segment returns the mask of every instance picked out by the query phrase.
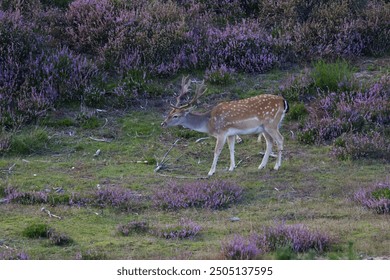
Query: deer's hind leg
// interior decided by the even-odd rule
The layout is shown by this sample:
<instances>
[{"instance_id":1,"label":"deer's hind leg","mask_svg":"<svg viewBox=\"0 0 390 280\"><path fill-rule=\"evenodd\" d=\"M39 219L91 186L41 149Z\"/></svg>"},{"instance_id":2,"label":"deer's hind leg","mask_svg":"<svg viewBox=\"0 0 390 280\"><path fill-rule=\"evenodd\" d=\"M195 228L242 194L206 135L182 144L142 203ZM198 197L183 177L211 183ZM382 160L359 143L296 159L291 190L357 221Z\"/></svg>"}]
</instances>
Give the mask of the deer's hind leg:
<instances>
[{"instance_id":1,"label":"deer's hind leg","mask_svg":"<svg viewBox=\"0 0 390 280\"><path fill-rule=\"evenodd\" d=\"M236 166L235 163L235 157L234 153L235 145L236 135L231 135L233 136L228 136L228 142L230 153L230 164L229 171L233 171Z\"/></svg>"},{"instance_id":2,"label":"deer's hind leg","mask_svg":"<svg viewBox=\"0 0 390 280\"><path fill-rule=\"evenodd\" d=\"M264 131L263 135L266 141L266 150L261 163L258 168L258 169L262 169L266 166L270 155L272 151L272 146L273 144L271 135ZM260 134L259 139L261 135L262 134Z\"/></svg>"}]
</instances>

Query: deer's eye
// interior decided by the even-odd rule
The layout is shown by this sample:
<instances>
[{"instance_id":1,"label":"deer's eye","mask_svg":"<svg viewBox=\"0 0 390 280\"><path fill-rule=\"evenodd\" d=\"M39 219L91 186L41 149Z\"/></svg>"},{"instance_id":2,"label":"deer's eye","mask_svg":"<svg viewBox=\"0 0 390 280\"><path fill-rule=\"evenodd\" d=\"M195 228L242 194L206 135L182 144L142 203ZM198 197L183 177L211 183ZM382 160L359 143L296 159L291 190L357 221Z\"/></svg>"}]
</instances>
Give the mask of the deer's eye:
<instances>
[{"instance_id":1,"label":"deer's eye","mask_svg":"<svg viewBox=\"0 0 390 280\"><path fill-rule=\"evenodd\" d=\"M178 115L174 115L173 118L173 119L177 119L178 117Z\"/></svg>"}]
</instances>

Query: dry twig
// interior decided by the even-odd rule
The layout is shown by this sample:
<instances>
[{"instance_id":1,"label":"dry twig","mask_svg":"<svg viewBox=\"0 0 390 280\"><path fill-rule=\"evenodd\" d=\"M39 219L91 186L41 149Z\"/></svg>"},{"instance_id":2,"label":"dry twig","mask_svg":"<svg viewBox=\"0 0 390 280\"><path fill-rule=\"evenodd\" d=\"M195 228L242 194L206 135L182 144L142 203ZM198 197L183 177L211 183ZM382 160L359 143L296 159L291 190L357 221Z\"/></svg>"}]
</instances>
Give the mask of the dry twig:
<instances>
[{"instance_id":1,"label":"dry twig","mask_svg":"<svg viewBox=\"0 0 390 280\"><path fill-rule=\"evenodd\" d=\"M112 139L103 138L99 138L89 137L89 139L100 142L105 142L109 143L112 142Z\"/></svg>"},{"instance_id":2,"label":"dry twig","mask_svg":"<svg viewBox=\"0 0 390 280\"><path fill-rule=\"evenodd\" d=\"M51 212L43 207L42 206L41 211L47 213L51 219L53 217L58 219L62 219L61 217L51 213Z\"/></svg>"},{"instance_id":3,"label":"dry twig","mask_svg":"<svg viewBox=\"0 0 390 280\"><path fill-rule=\"evenodd\" d=\"M170 153L173 148L173 146L174 148L180 139L176 139L176 140L170 148L164 155L161 161L159 163L157 160L157 165L155 169L154 168L154 172L158 172L160 169L164 168L165 162L166 164L168 154Z\"/></svg>"}]
</instances>

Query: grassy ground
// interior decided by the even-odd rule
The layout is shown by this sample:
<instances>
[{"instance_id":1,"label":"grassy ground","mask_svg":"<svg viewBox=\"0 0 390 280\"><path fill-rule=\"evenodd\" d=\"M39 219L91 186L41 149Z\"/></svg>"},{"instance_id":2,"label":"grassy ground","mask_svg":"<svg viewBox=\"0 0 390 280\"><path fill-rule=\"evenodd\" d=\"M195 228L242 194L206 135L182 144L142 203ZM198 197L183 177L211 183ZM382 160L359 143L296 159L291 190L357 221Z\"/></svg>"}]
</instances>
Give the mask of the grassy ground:
<instances>
[{"instance_id":1,"label":"grassy ground","mask_svg":"<svg viewBox=\"0 0 390 280\"><path fill-rule=\"evenodd\" d=\"M287 120L281 130L286 139L282 168L278 171L271 170L275 160L271 159L265 170L257 170L262 158L259 152L264 150L263 144L257 142L257 136L244 136L244 141L236 146L236 161L240 163L234 172L228 172L229 160L227 146L222 153L214 179L233 181L244 188L243 199L225 210L191 209L168 211L159 209L150 204L136 211L122 212L114 208L80 207L66 205L38 204L29 205L0 203L0 247L26 252L31 259L65 259L86 258L111 259L221 259L221 243L232 238L235 234L248 235L276 222L302 223L313 229L325 232L338 240L332 250L321 255L310 253L293 256L295 258L355 259L369 256L386 257L390 251L390 215L379 215L363 208L350 200L356 190L389 179L390 165L377 161L337 161L329 155L329 147L307 146L300 144L294 137L296 123ZM99 187L116 186L131 189L148 199L157 189L172 181L189 182L206 175L212 162L214 139L209 139L196 143L197 139L204 135L177 128L163 130L160 126L166 107L149 107L145 110L108 111L99 113L85 121L79 121L79 109L72 108L55 111L37 125L25 128L18 133L14 147L22 147L0 157L0 191L12 186L21 191L53 191L60 188L66 193L86 193ZM132 221L147 221L152 228L162 228L169 224L176 224L182 218L188 218L202 226L201 234L192 240L167 240L148 233L123 236L117 232L117 226ZM276 71L265 75L241 77L237 85L211 87L208 97L213 102L217 102L212 93L223 92L219 99L225 99L249 96L262 89L275 90L289 72ZM74 241L66 246L54 246L46 238L32 239L23 236L23 232L30 224L43 223L70 237ZM178 137L179 141L168 156L168 169L153 173L157 163ZM40 210L43 207L61 218L57 219ZM378 65L370 66L361 72L377 71ZM263 256L265 258L278 258L278 252ZM231 217L238 217L240 221L230 222ZM23 150L23 142L28 146Z\"/></svg>"}]
</instances>

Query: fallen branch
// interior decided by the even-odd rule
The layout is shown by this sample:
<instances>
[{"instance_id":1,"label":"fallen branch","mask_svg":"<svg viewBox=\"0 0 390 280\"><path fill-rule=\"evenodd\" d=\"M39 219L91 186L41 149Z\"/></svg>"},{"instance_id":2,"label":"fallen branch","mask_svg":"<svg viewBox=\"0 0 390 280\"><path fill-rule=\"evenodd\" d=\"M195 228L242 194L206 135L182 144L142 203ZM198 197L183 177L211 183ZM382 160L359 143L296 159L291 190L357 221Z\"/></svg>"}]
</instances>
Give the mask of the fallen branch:
<instances>
[{"instance_id":1,"label":"fallen branch","mask_svg":"<svg viewBox=\"0 0 390 280\"><path fill-rule=\"evenodd\" d=\"M245 160L247 160L251 158L251 156L249 156L245 157L246 158L239 160L241 161L238 161L235 167L236 168Z\"/></svg>"},{"instance_id":2,"label":"fallen branch","mask_svg":"<svg viewBox=\"0 0 390 280\"><path fill-rule=\"evenodd\" d=\"M271 152L270 155L270 157L277 158L277 155L275 153ZM261 152L258 154L262 155L265 155L265 152Z\"/></svg>"},{"instance_id":3,"label":"fallen branch","mask_svg":"<svg viewBox=\"0 0 390 280\"><path fill-rule=\"evenodd\" d=\"M11 174L12 172L12 171L16 165L16 163L12 164L9 168L4 169L0 169L0 171L6 173Z\"/></svg>"},{"instance_id":4,"label":"fallen branch","mask_svg":"<svg viewBox=\"0 0 390 280\"><path fill-rule=\"evenodd\" d=\"M108 121L107 117L106 119L105 117L105 124L100 128L102 129L107 125Z\"/></svg>"},{"instance_id":5,"label":"fallen branch","mask_svg":"<svg viewBox=\"0 0 390 280\"><path fill-rule=\"evenodd\" d=\"M158 172L159 170L163 168L166 162L166 159L168 155L171 151L176 145L180 139L176 139L176 140L166 153L164 155L161 161L159 162L161 163L157 162L157 165L155 169L154 168L154 172Z\"/></svg>"},{"instance_id":6,"label":"fallen branch","mask_svg":"<svg viewBox=\"0 0 390 280\"><path fill-rule=\"evenodd\" d=\"M47 213L51 219L53 217L58 219L62 219L61 217L51 213L51 212L43 207L42 206L41 211Z\"/></svg>"},{"instance_id":7,"label":"fallen branch","mask_svg":"<svg viewBox=\"0 0 390 280\"><path fill-rule=\"evenodd\" d=\"M103 138L99 138L89 137L89 139L100 142L105 142L109 143L112 142L112 139Z\"/></svg>"},{"instance_id":8,"label":"fallen branch","mask_svg":"<svg viewBox=\"0 0 390 280\"><path fill-rule=\"evenodd\" d=\"M197 143L201 142L210 138L211 137L203 137L198 139L194 142Z\"/></svg>"}]
</instances>

